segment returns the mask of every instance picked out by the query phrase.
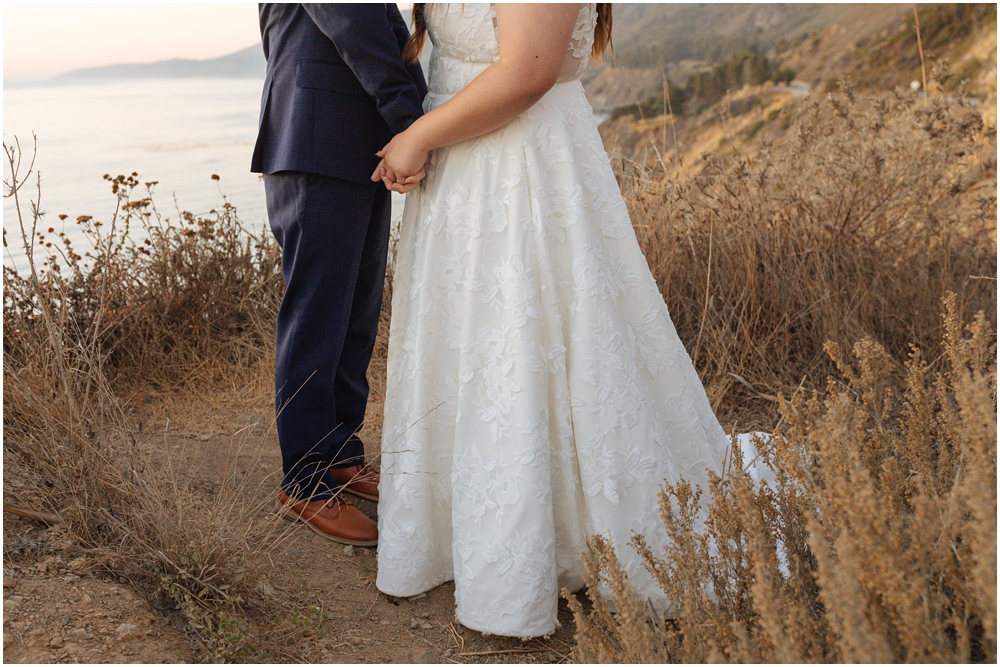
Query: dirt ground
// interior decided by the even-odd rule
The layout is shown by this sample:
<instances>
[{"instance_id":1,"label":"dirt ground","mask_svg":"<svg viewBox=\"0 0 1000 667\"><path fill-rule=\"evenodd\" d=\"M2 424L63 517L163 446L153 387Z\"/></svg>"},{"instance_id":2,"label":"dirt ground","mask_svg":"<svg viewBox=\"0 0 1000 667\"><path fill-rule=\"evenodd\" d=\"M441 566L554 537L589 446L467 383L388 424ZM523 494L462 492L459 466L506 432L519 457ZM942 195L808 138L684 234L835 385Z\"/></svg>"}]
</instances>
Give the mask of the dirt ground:
<instances>
[{"instance_id":1,"label":"dirt ground","mask_svg":"<svg viewBox=\"0 0 1000 667\"><path fill-rule=\"evenodd\" d=\"M454 589L450 583L409 599L392 599L375 589L376 553L374 548L347 547L324 540L303 526L282 522L286 535L272 559L266 587L298 609L309 607L324 626L302 650L310 662L475 663L485 662L552 663L568 661L575 627L565 601L560 602L560 628L548 638L527 641L484 634L462 627L454 617ZM53 662L195 662L210 658L209 652L186 628L180 614L161 614L125 582L92 572L86 558L77 556L60 530L4 513L4 661L14 663ZM209 400L185 401L151 399L143 430L151 446L164 448L196 494L209 502L219 490L229 464L255 493L275 494L281 459L268 404L252 405L224 394ZM351 498L369 516L376 517L377 503ZM375 434L368 433L369 448Z\"/></svg>"}]
</instances>

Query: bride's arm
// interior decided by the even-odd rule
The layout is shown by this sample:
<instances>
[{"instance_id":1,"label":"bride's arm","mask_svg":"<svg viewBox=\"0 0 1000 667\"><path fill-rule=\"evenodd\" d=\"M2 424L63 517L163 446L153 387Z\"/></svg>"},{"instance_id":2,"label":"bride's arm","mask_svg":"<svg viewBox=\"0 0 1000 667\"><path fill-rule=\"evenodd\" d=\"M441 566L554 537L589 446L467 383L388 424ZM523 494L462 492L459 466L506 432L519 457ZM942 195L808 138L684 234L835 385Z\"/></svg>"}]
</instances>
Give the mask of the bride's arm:
<instances>
[{"instance_id":1,"label":"bride's arm","mask_svg":"<svg viewBox=\"0 0 1000 667\"><path fill-rule=\"evenodd\" d=\"M514 4L498 3L496 9L500 58L450 100L418 119L404 132L397 135L378 155L383 156L384 175L381 164L371 180L379 180L383 175L394 181L401 182L418 173L426 160L428 151L487 133L508 123L540 100L556 82L572 33L580 4Z\"/></svg>"}]
</instances>

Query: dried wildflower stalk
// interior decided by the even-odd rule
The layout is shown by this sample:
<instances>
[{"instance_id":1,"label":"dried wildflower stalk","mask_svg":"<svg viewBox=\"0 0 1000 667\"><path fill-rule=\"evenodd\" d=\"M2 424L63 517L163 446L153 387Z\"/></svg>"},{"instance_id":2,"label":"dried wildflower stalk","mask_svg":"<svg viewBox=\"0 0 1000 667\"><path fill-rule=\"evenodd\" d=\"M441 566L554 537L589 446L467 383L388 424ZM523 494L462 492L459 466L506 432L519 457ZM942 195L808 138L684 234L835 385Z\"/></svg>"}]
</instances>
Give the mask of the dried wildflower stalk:
<instances>
[{"instance_id":1,"label":"dried wildflower stalk","mask_svg":"<svg viewBox=\"0 0 1000 667\"><path fill-rule=\"evenodd\" d=\"M639 536L633 542L677 610L677 619L666 621L631 611L643 608L605 540L595 539L587 562L589 591L603 581L611 588L616 615L601 596L593 595L591 612L571 601L579 632L575 658L584 662L664 661L813 662L943 662L996 659L996 333L981 313L963 330L954 293L944 299L944 368L934 373L914 349L903 383L897 383L886 349L867 338L854 346L850 362L832 344L828 349L845 381L830 380L824 392L795 396L780 407L785 423L762 453L777 473L776 487L756 486L742 468L738 450L726 479L712 479L710 515L703 535L691 531L697 496L685 482L666 487L661 497L662 518L674 542L665 554L653 553Z\"/></svg>"},{"instance_id":2,"label":"dried wildflower stalk","mask_svg":"<svg viewBox=\"0 0 1000 667\"><path fill-rule=\"evenodd\" d=\"M67 240L43 225L38 198L31 202L30 217L22 216L23 200L14 206L30 270L25 277L4 266L3 448L5 502L57 515L62 526L105 572L128 579L142 594L182 613L218 659L261 657L274 613L258 590L268 553L278 542L277 517L261 508L273 495L259 493L229 470L213 503L199 504L166 457L139 443L140 428L121 396L130 389L212 378L210 362L236 370L246 360L256 374L267 351L253 317L269 307L268 290L275 263L267 261L269 249L243 234L230 204L208 218L188 217L188 227L171 225L158 217L149 198L132 199L136 174L109 179L118 206L106 233L100 223L84 215L78 222L95 246L81 257ZM14 198L34 168L21 169L19 146L4 146L9 168L5 195ZM256 307L220 297L220 290L259 301ZM136 242L128 227L142 222L149 242ZM295 650L282 646L274 655L295 658Z\"/></svg>"}]
</instances>

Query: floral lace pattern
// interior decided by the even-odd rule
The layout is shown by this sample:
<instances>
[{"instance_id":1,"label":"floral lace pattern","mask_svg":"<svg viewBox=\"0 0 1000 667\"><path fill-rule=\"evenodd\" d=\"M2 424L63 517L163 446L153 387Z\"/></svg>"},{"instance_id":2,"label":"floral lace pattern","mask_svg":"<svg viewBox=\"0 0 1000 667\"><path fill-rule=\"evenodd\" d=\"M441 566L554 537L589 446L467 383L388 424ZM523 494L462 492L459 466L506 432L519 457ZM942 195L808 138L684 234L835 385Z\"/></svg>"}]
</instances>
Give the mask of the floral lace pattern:
<instances>
[{"instance_id":1,"label":"floral lace pattern","mask_svg":"<svg viewBox=\"0 0 1000 667\"><path fill-rule=\"evenodd\" d=\"M412 596L454 579L458 619L468 627L490 633L525 637L549 634L557 625L558 591L582 587L583 556L589 536L601 532L611 539L632 582L660 609L666 601L628 542L633 532L643 532L654 549L667 543L656 502L663 481L684 477L707 488L707 469L720 471L728 442L713 413L639 247L580 81L593 40L596 12L593 4L582 6L567 55L573 73L517 119L489 134L432 152L422 186L406 198L395 275L382 450L378 589L396 596ZM499 57L492 5L428 5L428 30L434 45L427 109L440 105Z\"/></svg>"}]
</instances>

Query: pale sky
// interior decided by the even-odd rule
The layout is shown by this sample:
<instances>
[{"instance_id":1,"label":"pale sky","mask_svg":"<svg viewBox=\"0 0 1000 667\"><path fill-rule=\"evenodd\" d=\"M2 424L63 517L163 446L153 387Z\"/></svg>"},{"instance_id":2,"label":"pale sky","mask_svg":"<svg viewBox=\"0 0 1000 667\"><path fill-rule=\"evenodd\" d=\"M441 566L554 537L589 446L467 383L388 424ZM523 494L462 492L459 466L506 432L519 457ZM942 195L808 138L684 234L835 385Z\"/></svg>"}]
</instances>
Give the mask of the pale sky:
<instances>
[{"instance_id":1,"label":"pale sky","mask_svg":"<svg viewBox=\"0 0 1000 667\"><path fill-rule=\"evenodd\" d=\"M230 3L21 3L3 2L3 77L5 81L45 79L77 68L124 63L145 63L174 58L204 59L223 56L260 42L257 4L248 2Z\"/></svg>"}]
</instances>

